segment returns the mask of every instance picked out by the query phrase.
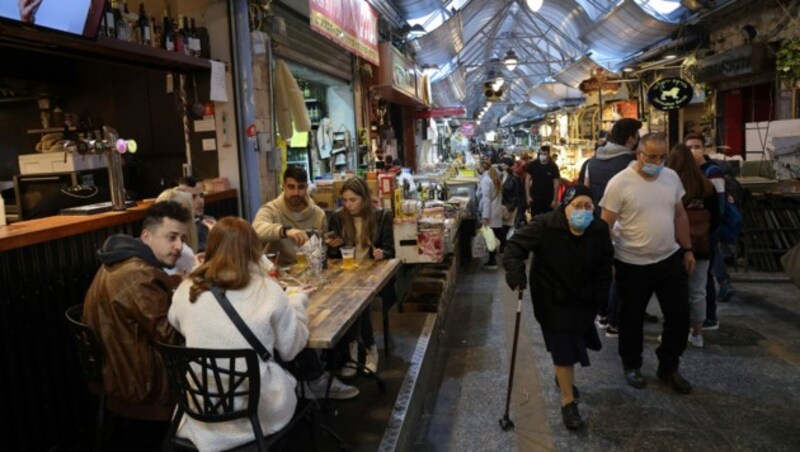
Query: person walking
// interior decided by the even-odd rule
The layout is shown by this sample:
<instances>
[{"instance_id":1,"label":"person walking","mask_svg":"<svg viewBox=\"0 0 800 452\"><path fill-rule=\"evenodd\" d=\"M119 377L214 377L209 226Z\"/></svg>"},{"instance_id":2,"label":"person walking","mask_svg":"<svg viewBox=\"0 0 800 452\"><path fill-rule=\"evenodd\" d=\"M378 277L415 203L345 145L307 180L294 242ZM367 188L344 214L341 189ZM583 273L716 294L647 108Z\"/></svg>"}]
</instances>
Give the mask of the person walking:
<instances>
[{"instance_id":1,"label":"person walking","mask_svg":"<svg viewBox=\"0 0 800 452\"><path fill-rule=\"evenodd\" d=\"M497 171L488 158L485 157L480 159L477 169L480 175L480 181L477 196L479 203L478 209L479 209L481 225L490 227L497 238L502 234L502 228L503 224L502 215L502 186L500 177ZM483 268L487 270L497 270L498 268L496 257L498 251L497 248L489 253L489 259Z\"/></svg>"},{"instance_id":2,"label":"person walking","mask_svg":"<svg viewBox=\"0 0 800 452\"><path fill-rule=\"evenodd\" d=\"M331 216L329 228L337 237L329 242L328 253L330 257L342 259L340 247L344 245L355 247L355 259L373 259L378 260L391 259L395 257L392 215L388 210L374 208L366 180L358 177L351 177L343 183L340 192L344 205ZM350 358L355 363L360 363L360 347L365 350L364 367L372 373L377 372L379 356L369 309L366 309L347 333ZM381 292L382 303L391 305L396 299L394 288L394 280L391 280ZM355 367L345 366L340 374L346 378L356 374Z\"/></svg>"},{"instance_id":3,"label":"person walking","mask_svg":"<svg viewBox=\"0 0 800 452\"><path fill-rule=\"evenodd\" d=\"M678 144L669 154L667 166L675 171L678 175L686 192L682 199L682 203L688 216L692 246L696 260L696 269L688 276L691 331L688 342L697 347L704 347L704 342L702 332L702 327L706 317L706 287L712 253L711 248L711 236L718 226L720 214L718 207L719 204L714 186L701 172L695 161L689 148L682 144Z\"/></svg>"},{"instance_id":4,"label":"person walking","mask_svg":"<svg viewBox=\"0 0 800 452\"><path fill-rule=\"evenodd\" d=\"M551 149L549 145L542 145L538 154L538 159L529 163L526 169L527 173L526 182L526 193L528 204L530 207L532 216L548 212L553 210L557 204L557 198L559 185L561 177L558 167L551 157Z\"/></svg>"},{"instance_id":5,"label":"person walking","mask_svg":"<svg viewBox=\"0 0 800 452\"><path fill-rule=\"evenodd\" d=\"M691 393L691 384L679 373L679 359L686 347L689 329L688 277L695 269L695 259L690 238L688 218L682 202L685 192L679 177L673 170L663 167L667 157L666 137L660 133L651 133L642 137L636 155L636 162L617 174L609 182L601 202L603 218L614 233L616 282L620 300L619 315L619 350L627 383L638 390L646 387L646 381L641 373L643 344L643 325L645 310L650 297L655 293L664 316L663 340L656 350L659 363L657 374L659 379L670 384L678 392L686 394Z\"/></svg>"},{"instance_id":6,"label":"person walking","mask_svg":"<svg viewBox=\"0 0 800 452\"><path fill-rule=\"evenodd\" d=\"M560 389L563 422L568 429L578 429L584 425L575 400L579 395L574 385L574 364L579 363L584 367L590 365L587 349L600 350L601 343L593 321L598 306L608 296L613 255L613 250L606 222L593 216L594 207L589 189L581 184L568 187L558 210L535 217L532 223L517 230L508 242L504 257L507 284L514 290L521 290L526 286L525 263L530 253L533 253L529 281L535 318L540 323L546 346L552 357L555 368L556 382Z\"/></svg>"},{"instance_id":7,"label":"person walking","mask_svg":"<svg viewBox=\"0 0 800 452\"><path fill-rule=\"evenodd\" d=\"M524 223L525 201L524 189L522 181L514 174L513 166L514 162L512 158L508 157L501 162L502 174L502 208L503 224L501 234L499 238L501 242L501 253L505 246L507 236L511 227L517 228Z\"/></svg>"}]
</instances>

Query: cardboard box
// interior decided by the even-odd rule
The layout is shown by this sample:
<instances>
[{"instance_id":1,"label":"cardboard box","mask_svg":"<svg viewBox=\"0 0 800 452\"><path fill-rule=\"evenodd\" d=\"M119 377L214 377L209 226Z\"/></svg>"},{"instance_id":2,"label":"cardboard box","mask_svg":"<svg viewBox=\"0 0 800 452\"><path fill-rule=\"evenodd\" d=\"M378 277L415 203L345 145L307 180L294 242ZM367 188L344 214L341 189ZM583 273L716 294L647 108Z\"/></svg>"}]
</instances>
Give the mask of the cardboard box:
<instances>
[{"instance_id":1,"label":"cardboard box","mask_svg":"<svg viewBox=\"0 0 800 452\"><path fill-rule=\"evenodd\" d=\"M107 168L107 160L105 154L91 154L83 155L71 153L55 152L49 153L25 154L18 156L20 171L20 175L35 174L46 174L87 170L103 168Z\"/></svg>"}]
</instances>

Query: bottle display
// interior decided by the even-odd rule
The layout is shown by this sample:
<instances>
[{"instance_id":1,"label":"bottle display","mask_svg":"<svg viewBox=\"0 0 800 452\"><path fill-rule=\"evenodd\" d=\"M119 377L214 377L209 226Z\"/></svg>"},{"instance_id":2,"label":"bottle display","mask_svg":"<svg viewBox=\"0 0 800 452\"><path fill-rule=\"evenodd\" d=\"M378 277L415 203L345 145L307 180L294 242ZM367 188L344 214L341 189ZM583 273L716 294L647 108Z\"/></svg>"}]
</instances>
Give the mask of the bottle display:
<instances>
[{"instance_id":1,"label":"bottle display","mask_svg":"<svg viewBox=\"0 0 800 452\"><path fill-rule=\"evenodd\" d=\"M140 3L139 6L138 33L138 40L141 44L150 46L152 43L152 39L151 26L149 18L146 13L144 3Z\"/></svg>"}]
</instances>

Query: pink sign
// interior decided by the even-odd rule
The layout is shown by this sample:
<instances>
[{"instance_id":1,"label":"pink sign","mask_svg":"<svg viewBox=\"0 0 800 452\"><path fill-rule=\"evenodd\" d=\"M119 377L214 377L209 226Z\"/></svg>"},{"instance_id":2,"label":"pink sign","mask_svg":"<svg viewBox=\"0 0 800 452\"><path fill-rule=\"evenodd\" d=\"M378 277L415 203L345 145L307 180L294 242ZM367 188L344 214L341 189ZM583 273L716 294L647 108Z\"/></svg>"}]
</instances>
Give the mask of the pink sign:
<instances>
[{"instance_id":1,"label":"pink sign","mask_svg":"<svg viewBox=\"0 0 800 452\"><path fill-rule=\"evenodd\" d=\"M378 39L378 13L364 0L309 0L310 12L310 24L312 29L328 38L348 50L374 64L379 66Z\"/></svg>"},{"instance_id":2,"label":"pink sign","mask_svg":"<svg viewBox=\"0 0 800 452\"><path fill-rule=\"evenodd\" d=\"M466 138L470 138L474 135L475 131L475 125L472 123L467 123L463 124L460 129L461 131L462 136Z\"/></svg>"}]
</instances>

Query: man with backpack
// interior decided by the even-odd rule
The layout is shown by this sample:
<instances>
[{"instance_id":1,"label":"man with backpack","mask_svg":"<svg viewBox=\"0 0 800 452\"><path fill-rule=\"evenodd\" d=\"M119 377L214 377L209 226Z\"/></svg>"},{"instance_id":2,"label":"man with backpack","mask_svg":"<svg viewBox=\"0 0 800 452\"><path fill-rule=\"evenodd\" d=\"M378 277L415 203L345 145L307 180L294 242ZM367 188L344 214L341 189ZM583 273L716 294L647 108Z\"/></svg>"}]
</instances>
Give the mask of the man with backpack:
<instances>
[{"instance_id":1,"label":"man with backpack","mask_svg":"<svg viewBox=\"0 0 800 452\"><path fill-rule=\"evenodd\" d=\"M711 182L714 186L719 200L720 227L712 234L711 242L712 254L706 291L707 297L707 317L703 326L703 330L715 330L719 328L719 324L716 314L716 301L727 302L731 299L735 292L725 266L724 258L720 244L725 243L735 243L741 228L741 216L736 207L735 200L725 187L735 183L735 178L725 174L722 167L705 155L705 141L703 135L691 133L684 136L684 143L692 152L693 157L703 173ZM714 282L715 277L719 285L719 292L717 292Z\"/></svg>"}]
</instances>

